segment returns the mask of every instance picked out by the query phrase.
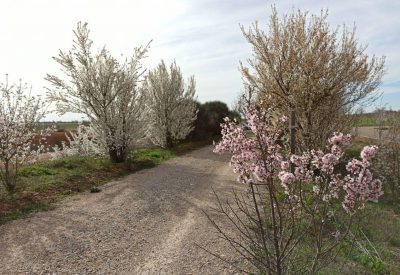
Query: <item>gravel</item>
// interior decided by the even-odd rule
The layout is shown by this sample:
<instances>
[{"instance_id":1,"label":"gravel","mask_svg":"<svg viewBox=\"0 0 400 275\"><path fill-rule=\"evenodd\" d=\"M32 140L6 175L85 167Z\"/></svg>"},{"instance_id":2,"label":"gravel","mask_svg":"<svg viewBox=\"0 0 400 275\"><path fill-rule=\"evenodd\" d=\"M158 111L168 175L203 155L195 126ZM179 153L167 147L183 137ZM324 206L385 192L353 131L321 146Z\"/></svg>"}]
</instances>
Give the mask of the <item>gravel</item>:
<instances>
[{"instance_id":1,"label":"gravel","mask_svg":"<svg viewBox=\"0 0 400 275\"><path fill-rule=\"evenodd\" d=\"M52 211L37 213L26 218L6 223L0 227L0 274L233 274L235 270L198 247L200 245L218 254L223 254L228 259L234 260L234 255L228 245L218 237L202 211L214 206L216 202L211 186L223 197L229 195L232 187L240 188L228 164L228 156L219 156L212 153L212 147L208 146L166 162L154 168L141 171L102 186L102 193L86 193L67 198ZM220 222L225 223L221 216Z\"/></svg>"}]
</instances>

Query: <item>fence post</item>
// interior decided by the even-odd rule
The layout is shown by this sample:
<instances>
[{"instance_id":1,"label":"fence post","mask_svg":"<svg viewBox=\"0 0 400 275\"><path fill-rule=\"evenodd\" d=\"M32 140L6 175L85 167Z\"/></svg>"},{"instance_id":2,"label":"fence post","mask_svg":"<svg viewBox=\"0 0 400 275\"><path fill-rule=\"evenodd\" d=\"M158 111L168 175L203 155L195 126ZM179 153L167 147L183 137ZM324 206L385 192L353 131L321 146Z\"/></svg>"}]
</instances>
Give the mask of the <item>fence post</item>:
<instances>
[{"instance_id":1,"label":"fence post","mask_svg":"<svg viewBox=\"0 0 400 275\"><path fill-rule=\"evenodd\" d=\"M290 119L290 151L291 155L296 153L296 115L295 110L293 107L289 107ZM292 162L290 167L292 174L294 171L294 166Z\"/></svg>"}]
</instances>

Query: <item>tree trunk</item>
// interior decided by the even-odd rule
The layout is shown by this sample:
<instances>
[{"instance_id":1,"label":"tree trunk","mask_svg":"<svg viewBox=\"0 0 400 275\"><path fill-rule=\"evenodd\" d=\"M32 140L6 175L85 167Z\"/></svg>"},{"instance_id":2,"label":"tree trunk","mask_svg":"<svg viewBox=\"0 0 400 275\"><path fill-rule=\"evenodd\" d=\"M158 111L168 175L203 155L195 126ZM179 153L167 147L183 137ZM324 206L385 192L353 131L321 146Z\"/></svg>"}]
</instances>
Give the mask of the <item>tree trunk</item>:
<instances>
[{"instance_id":1,"label":"tree trunk","mask_svg":"<svg viewBox=\"0 0 400 275\"><path fill-rule=\"evenodd\" d=\"M174 145L174 141L171 136L171 135L169 131L166 134L166 148L171 149Z\"/></svg>"},{"instance_id":2,"label":"tree trunk","mask_svg":"<svg viewBox=\"0 0 400 275\"><path fill-rule=\"evenodd\" d=\"M112 163L121 163L125 161L127 153L126 150L127 152L126 148L125 148L121 147L123 148L113 149L109 149L109 155Z\"/></svg>"},{"instance_id":3,"label":"tree trunk","mask_svg":"<svg viewBox=\"0 0 400 275\"><path fill-rule=\"evenodd\" d=\"M11 173L10 168L9 161L5 161L4 166L5 171L4 172L4 179L3 177L4 183L8 192L11 193L14 191L15 187L15 181L14 183L11 177Z\"/></svg>"}]
</instances>

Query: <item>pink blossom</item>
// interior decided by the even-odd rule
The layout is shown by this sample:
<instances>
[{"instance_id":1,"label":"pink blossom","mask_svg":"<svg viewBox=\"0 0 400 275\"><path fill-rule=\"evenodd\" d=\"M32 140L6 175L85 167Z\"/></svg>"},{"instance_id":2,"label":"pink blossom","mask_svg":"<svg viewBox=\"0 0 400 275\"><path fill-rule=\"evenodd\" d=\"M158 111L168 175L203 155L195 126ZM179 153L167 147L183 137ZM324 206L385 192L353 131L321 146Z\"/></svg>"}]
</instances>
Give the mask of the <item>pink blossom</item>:
<instances>
[{"instance_id":1,"label":"pink blossom","mask_svg":"<svg viewBox=\"0 0 400 275\"><path fill-rule=\"evenodd\" d=\"M281 169L284 171L288 171L290 167L290 165L288 161L282 161L281 164Z\"/></svg>"},{"instance_id":2,"label":"pink blossom","mask_svg":"<svg viewBox=\"0 0 400 275\"><path fill-rule=\"evenodd\" d=\"M378 149L378 147L374 145L372 146L365 146L362 151L361 150L360 156L363 160L368 161L374 157Z\"/></svg>"},{"instance_id":3,"label":"pink blossom","mask_svg":"<svg viewBox=\"0 0 400 275\"><path fill-rule=\"evenodd\" d=\"M334 133L330 139L327 147L328 151L316 150L306 151L299 155L293 154L287 160L281 153L282 149L280 137L283 130L272 123L273 118L271 110L258 111L254 106L249 106L245 111L245 116L253 135L247 135L243 128L228 119L222 125L222 141L215 146L214 152L221 153L228 150L232 155L230 163L235 173L237 173L239 182L249 184L260 182L264 183L278 180L289 198L300 198L298 191L300 187L303 192L310 192L310 185L312 190L311 195L315 196L316 202L328 204L334 199L341 201L344 210L350 214L362 208L367 201L377 201L382 194L382 182L373 178L372 172L368 168L369 162L377 152L377 146L366 146L360 155L362 160L352 159L346 164L347 175L343 175L337 172L337 166L343 161L344 151L343 147L349 143L351 139L350 135L345 135L341 133ZM294 171L289 171L292 164ZM282 121L287 121L284 117Z\"/></svg>"},{"instance_id":4,"label":"pink blossom","mask_svg":"<svg viewBox=\"0 0 400 275\"><path fill-rule=\"evenodd\" d=\"M288 188L291 183L295 181L295 177L292 173L288 172L285 172L283 171L279 173L279 178L281 181L281 185L286 189Z\"/></svg>"}]
</instances>

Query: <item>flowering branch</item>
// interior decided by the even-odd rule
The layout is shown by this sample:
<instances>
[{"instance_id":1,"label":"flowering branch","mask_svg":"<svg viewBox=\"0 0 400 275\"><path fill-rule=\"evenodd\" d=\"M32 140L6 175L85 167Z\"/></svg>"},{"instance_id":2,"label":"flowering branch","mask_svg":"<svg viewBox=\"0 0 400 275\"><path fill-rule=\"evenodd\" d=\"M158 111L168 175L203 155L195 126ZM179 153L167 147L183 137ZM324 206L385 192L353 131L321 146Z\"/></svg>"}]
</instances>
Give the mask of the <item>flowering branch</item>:
<instances>
[{"instance_id":1,"label":"flowering branch","mask_svg":"<svg viewBox=\"0 0 400 275\"><path fill-rule=\"evenodd\" d=\"M287 155L288 144L284 134L287 117L275 118L272 109L260 110L253 106L248 106L244 112L252 133L250 133L233 121L226 119L222 127L222 141L215 146L214 152L221 153L227 151L232 154L230 164L238 177L238 181L249 186L250 199L253 203L253 211L240 211L245 215L256 221L257 228L250 237L258 241L257 249L263 251L265 265L262 265L262 271L280 274L305 268L314 273L321 268L320 261L326 261L334 248L345 238L353 221L353 217L369 201L376 202L383 192L381 180L374 179L369 167L371 160L379 149L375 146L366 146L360 154L360 160L352 159L343 168L344 147L350 143L351 136L335 132L328 141L326 151L318 150L308 150L299 155ZM312 252L310 256L313 260L311 265L303 267L297 251L307 245Z\"/></svg>"}]
</instances>

